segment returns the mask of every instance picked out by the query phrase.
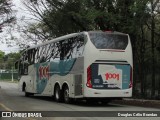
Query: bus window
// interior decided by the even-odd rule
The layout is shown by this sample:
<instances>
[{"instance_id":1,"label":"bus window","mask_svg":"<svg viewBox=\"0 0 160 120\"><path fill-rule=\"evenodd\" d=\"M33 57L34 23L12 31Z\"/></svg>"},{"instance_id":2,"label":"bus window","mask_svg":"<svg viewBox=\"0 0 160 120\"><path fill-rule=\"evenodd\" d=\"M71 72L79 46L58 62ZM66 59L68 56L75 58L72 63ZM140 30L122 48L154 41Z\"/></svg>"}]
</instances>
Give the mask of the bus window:
<instances>
[{"instance_id":1,"label":"bus window","mask_svg":"<svg viewBox=\"0 0 160 120\"><path fill-rule=\"evenodd\" d=\"M78 36L74 38L74 42L72 44L72 53L71 54L72 58L76 58L81 57L83 56L84 46L85 42L84 41L84 37L85 36L82 35Z\"/></svg>"},{"instance_id":2,"label":"bus window","mask_svg":"<svg viewBox=\"0 0 160 120\"><path fill-rule=\"evenodd\" d=\"M115 33L111 34L107 33L103 32L105 33L99 32L101 33L95 32L90 32L89 35L92 42L95 46L97 49L112 49L125 50L128 44L128 35L122 34L113 34Z\"/></svg>"},{"instance_id":3,"label":"bus window","mask_svg":"<svg viewBox=\"0 0 160 120\"><path fill-rule=\"evenodd\" d=\"M36 49L35 48L33 49L29 49L27 52L28 57L28 61L29 65L31 65L35 63L35 59Z\"/></svg>"},{"instance_id":4,"label":"bus window","mask_svg":"<svg viewBox=\"0 0 160 120\"><path fill-rule=\"evenodd\" d=\"M81 57L83 55L84 45L84 36L80 35L80 36L73 37L62 41L60 43L61 49L60 56L61 60L75 58Z\"/></svg>"},{"instance_id":5,"label":"bus window","mask_svg":"<svg viewBox=\"0 0 160 120\"><path fill-rule=\"evenodd\" d=\"M38 63L39 60L40 62L39 58L40 60L39 52L39 48L40 47L36 48L35 57L35 61L33 62Z\"/></svg>"}]
</instances>

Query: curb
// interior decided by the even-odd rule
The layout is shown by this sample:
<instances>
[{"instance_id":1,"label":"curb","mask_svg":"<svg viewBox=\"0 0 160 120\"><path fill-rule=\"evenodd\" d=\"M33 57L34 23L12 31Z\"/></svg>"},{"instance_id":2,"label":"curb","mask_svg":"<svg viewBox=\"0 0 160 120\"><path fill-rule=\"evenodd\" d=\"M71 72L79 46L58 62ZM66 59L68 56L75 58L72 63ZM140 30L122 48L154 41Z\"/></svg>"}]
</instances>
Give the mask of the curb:
<instances>
[{"instance_id":1,"label":"curb","mask_svg":"<svg viewBox=\"0 0 160 120\"><path fill-rule=\"evenodd\" d=\"M160 100L150 100L136 99L125 99L121 100L114 100L112 103L120 104L125 105L137 106L144 107L156 108L160 108Z\"/></svg>"}]
</instances>

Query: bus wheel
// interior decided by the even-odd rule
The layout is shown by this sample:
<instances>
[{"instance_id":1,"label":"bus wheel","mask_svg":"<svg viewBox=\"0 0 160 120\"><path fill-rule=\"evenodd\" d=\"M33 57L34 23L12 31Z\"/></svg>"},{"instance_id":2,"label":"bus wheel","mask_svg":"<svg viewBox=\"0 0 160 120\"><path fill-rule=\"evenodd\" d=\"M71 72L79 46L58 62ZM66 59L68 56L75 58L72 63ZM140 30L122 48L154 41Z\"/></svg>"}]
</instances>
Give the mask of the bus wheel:
<instances>
[{"instance_id":1,"label":"bus wheel","mask_svg":"<svg viewBox=\"0 0 160 120\"><path fill-rule=\"evenodd\" d=\"M54 92L54 97L55 101L60 102L62 101L61 91L59 85L56 85Z\"/></svg>"},{"instance_id":2,"label":"bus wheel","mask_svg":"<svg viewBox=\"0 0 160 120\"><path fill-rule=\"evenodd\" d=\"M26 92L26 86L24 89L25 93L25 97L29 97L30 96L35 94L33 93Z\"/></svg>"},{"instance_id":3,"label":"bus wheel","mask_svg":"<svg viewBox=\"0 0 160 120\"><path fill-rule=\"evenodd\" d=\"M70 98L69 97L69 90L68 86L65 86L63 92L63 94L64 102L68 104L69 102L70 104L72 99Z\"/></svg>"},{"instance_id":4,"label":"bus wheel","mask_svg":"<svg viewBox=\"0 0 160 120\"><path fill-rule=\"evenodd\" d=\"M25 93L25 97L29 97L30 95L30 93L26 92Z\"/></svg>"},{"instance_id":5,"label":"bus wheel","mask_svg":"<svg viewBox=\"0 0 160 120\"><path fill-rule=\"evenodd\" d=\"M30 95L30 93L26 92L26 85L24 89L25 95L25 97L29 97Z\"/></svg>"}]
</instances>

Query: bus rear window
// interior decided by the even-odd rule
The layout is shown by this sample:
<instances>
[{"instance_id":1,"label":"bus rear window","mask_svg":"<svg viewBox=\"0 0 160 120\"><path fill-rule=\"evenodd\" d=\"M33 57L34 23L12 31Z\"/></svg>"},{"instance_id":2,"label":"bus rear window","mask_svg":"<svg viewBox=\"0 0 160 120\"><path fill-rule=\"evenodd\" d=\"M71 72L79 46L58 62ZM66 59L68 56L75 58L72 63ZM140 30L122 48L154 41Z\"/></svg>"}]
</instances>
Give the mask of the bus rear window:
<instances>
[{"instance_id":1,"label":"bus rear window","mask_svg":"<svg viewBox=\"0 0 160 120\"><path fill-rule=\"evenodd\" d=\"M97 49L112 49L125 50L128 44L128 36L124 34L116 34L112 33L114 34L108 33L99 32L95 33L95 32L92 33L93 32L89 33L90 38L92 42L95 46Z\"/></svg>"}]
</instances>

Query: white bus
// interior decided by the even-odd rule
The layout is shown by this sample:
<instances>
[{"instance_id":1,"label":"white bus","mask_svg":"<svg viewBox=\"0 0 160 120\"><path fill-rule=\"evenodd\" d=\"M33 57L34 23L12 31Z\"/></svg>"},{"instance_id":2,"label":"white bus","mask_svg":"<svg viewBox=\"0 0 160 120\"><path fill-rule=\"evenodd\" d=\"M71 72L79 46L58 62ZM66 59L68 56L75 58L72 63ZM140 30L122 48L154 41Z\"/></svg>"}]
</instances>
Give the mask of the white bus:
<instances>
[{"instance_id":1,"label":"white bus","mask_svg":"<svg viewBox=\"0 0 160 120\"><path fill-rule=\"evenodd\" d=\"M133 70L132 51L130 39L128 34L116 32L88 31L90 32L83 32L66 35L27 49L23 52L20 60L17 65L19 69L20 76L20 86L21 90L25 92L25 96L37 94L49 95L54 97L56 101L63 101L68 104L71 100L81 98L88 100L96 100L101 101L132 96L132 72Z\"/></svg>"}]
</instances>

